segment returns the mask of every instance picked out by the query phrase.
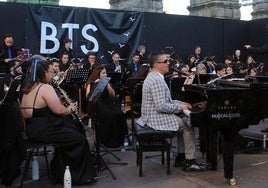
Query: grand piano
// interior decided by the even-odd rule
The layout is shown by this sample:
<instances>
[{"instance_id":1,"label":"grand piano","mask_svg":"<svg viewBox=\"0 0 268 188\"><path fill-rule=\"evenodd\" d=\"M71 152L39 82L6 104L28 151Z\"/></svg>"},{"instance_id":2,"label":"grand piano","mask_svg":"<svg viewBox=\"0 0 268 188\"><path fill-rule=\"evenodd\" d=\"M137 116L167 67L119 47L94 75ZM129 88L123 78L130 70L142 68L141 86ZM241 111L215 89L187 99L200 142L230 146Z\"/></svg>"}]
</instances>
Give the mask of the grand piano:
<instances>
[{"instance_id":1,"label":"grand piano","mask_svg":"<svg viewBox=\"0 0 268 188\"><path fill-rule=\"evenodd\" d=\"M230 79L232 80L223 79L219 79L209 85L205 84L196 84L184 86L188 99L192 103L203 102L203 107L190 113L190 119L193 127L198 127L206 133L206 160L209 165L211 170L217 170L218 139L219 133L222 135L222 141L224 176L228 181L230 185L235 185L236 181L233 176L234 147L235 137L241 129L246 128L250 125L258 124L263 118L268 117L268 103L266 97L268 94L268 81L267 77L261 77L248 81Z\"/></svg>"}]
</instances>

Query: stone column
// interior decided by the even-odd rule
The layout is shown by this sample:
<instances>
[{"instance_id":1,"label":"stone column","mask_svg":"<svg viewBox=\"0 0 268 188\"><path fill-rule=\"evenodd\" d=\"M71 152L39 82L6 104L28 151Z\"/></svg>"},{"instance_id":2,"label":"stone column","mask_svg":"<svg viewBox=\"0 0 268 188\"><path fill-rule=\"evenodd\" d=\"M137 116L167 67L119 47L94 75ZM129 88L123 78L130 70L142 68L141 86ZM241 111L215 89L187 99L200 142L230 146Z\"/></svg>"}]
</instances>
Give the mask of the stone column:
<instances>
[{"instance_id":1,"label":"stone column","mask_svg":"<svg viewBox=\"0 0 268 188\"><path fill-rule=\"evenodd\" d=\"M266 0L253 0L253 12L251 13L253 21L255 19L257 19L268 18L268 1Z\"/></svg>"},{"instance_id":2,"label":"stone column","mask_svg":"<svg viewBox=\"0 0 268 188\"><path fill-rule=\"evenodd\" d=\"M163 5L162 0L109 0L110 6L111 4L111 9L124 10L134 11L149 12L159 13L163 13Z\"/></svg>"},{"instance_id":3,"label":"stone column","mask_svg":"<svg viewBox=\"0 0 268 188\"><path fill-rule=\"evenodd\" d=\"M190 15L196 16L213 17L217 18L221 18L238 19L239 20L241 16L240 11L240 7L239 0L190 0L190 6L188 6L188 9L190 13Z\"/></svg>"}]
</instances>

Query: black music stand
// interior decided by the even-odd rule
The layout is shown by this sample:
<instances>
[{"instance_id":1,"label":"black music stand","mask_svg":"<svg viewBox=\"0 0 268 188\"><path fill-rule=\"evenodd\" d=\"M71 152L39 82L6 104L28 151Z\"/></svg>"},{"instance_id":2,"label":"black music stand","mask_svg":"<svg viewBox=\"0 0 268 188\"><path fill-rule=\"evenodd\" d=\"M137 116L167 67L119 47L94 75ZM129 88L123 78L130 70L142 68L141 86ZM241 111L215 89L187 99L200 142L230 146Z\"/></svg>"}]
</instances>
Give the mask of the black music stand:
<instances>
[{"instance_id":1,"label":"black music stand","mask_svg":"<svg viewBox=\"0 0 268 188\"><path fill-rule=\"evenodd\" d=\"M114 72L109 72L106 74L108 75L106 76L111 78L110 82L112 85L115 91L115 92L117 96L120 92L120 88L121 82L122 73Z\"/></svg>"},{"instance_id":2,"label":"black music stand","mask_svg":"<svg viewBox=\"0 0 268 188\"><path fill-rule=\"evenodd\" d=\"M79 84L80 86L87 82L89 76L90 70L83 69L73 70L72 69L67 72L66 80L66 84L67 83Z\"/></svg>"},{"instance_id":3,"label":"black music stand","mask_svg":"<svg viewBox=\"0 0 268 188\"><path fill-rule=\"evenodd\" d=\"M82 89L84 85L87 81L90 74L90 70L82 69L74 70L70 69L72 70L68 70L66 77L66 84L65 86L68 92L69 92L68 95L70 95L70 98L75 101L78 101L79 109L79 113L81 113L82 105Z\"/></svg>"},{"instance_id":4,"label":"black music stand","mask_svg":"<svg viewBox=\"0 0 268 188\"><path fill-rule=\"evenodd\" d=\"M94 104L93 115L92 114L93 125L95 125L95 131L96 145L95 143L96 149L97 165L100 171L101 167L101 163L104 167L104 168L108 170L115 181L116 178L114 174L111 170L107 163L105 162L103 158L100 154L100 148L103 148L106 152L111 154L113 156L118 160L122 160L106 147L102 144L101 143L99 134L100 130L99 131L100 126L98 124L98 117L97 112L98 114L98 108L100 97L102 94L108 83L111 79L110 77L103 77L99 79L98 84L93 87L89 95L88 95L87 99L90 103ZM127 165L127 163L109 163L112 164L118 164Z\"/></svg>"},{"instance_id":5,"label":"black music stand","mask_svg":"<svg viewBox=\"0 0 268 188\"><path fill-rule=\"evenodd\" d=\"M123 97L124 97L128 95L130 96L131 115L131 130L133 133L134 127L134 112L136 112L140 113L141 104L142 96L142 85L145 78L146 77L130 77L132 78L128 78L124 84L123 91ZM130 135L127 136L131 136L131 133ZM135 142L131 143L134 144L134 143ZM126 105L126 100L125 103ZM130 140L129 138L128 140ZM134 147L135 149L135 146Z\"/></svg>"}]
</instances>

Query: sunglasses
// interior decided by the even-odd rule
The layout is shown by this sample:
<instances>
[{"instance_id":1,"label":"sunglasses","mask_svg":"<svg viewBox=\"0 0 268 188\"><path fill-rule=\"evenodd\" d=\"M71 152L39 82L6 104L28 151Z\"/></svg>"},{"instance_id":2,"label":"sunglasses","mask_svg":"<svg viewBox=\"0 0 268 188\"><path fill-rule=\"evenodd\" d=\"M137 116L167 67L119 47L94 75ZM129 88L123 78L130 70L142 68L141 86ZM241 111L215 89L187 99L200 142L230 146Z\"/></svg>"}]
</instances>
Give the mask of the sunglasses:
<instances>
[{"instance_id":1,"label":"sunglasses","mask_svg":"<svg viewBox=\"0 0 268 188\"><path fill-rule=\"evenodd\" d=\"M157 63L162 63L166 64L169 63L169 59L164 60L163 62L159 62Z\"/></svg>"}]
</instances>

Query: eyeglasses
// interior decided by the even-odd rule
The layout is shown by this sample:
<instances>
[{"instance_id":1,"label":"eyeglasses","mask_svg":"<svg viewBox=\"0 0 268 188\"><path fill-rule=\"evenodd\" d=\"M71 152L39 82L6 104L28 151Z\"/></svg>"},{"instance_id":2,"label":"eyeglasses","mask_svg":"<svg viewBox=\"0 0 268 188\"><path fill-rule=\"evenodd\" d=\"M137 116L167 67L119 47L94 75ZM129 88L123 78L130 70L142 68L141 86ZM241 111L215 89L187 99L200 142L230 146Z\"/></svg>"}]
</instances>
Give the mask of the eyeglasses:
<instances>
[{"instance_id":1,"label":"eyeglasses","mask_svg":"<svg viewBox=\"0 0 268 188\"><path fill-rule=\"evenodd\" d=\"M169 59L167 59L162 62L156 62L158 63L162 63L166 64L169 63Z\"/></svg>"}]
</instances>

